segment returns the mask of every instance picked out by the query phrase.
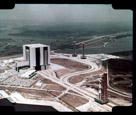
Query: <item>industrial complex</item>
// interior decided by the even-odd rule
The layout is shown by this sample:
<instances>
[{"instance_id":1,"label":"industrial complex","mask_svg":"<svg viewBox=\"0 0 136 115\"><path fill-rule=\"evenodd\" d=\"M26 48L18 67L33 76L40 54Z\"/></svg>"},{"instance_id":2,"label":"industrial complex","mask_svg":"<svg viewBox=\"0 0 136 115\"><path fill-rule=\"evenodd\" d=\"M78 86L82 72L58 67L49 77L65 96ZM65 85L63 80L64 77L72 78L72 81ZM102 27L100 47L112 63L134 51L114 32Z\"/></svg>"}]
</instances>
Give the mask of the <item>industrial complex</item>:
<instances>
[{"instance_id":1,"label":"industrial complex","mask_svg":"<svg viewBox=\"0 0 136 115\"><path fill-rule=\"evenodd\" d=\"M12 103L23 104L27 104L47 106L52 106L55 110L60 111L77 111L100 112L102 111L107 112L111 112L113 107L118 106L128 106L132 105L132 93L125 92L118 89L110 85L109 71L108 69L107 60L112 59L120 59L120 57L112 55L106 54L88 54L90 55L85 54L85 45L86 44L82 43L83 47L83 54L76 54L76 42L74 42L73 48L74 50L72 54L56 53L54 51L53 55L50 50L50 46L41 44L29 44L23 45L23 55L19 56L7 57L0 59L0 98L10 98Z\"/></svg>"}]
</instances>

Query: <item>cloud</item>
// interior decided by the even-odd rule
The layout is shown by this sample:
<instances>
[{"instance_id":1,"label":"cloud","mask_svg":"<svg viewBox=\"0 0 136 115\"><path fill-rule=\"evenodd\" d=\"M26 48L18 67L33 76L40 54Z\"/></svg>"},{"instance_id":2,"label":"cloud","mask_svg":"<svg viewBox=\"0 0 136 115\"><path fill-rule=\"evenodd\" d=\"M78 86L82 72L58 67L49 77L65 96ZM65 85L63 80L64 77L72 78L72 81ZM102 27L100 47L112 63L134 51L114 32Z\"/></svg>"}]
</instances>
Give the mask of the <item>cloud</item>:
<instances>
[{"instance_id":1,"label":"cloud","mask_svg":"<svg viewBox=\"0 0 136 115\"><path fill-rule=\"evenodd\" d=\"M59 23L72 22L98 22L115 21L132 21L132 11L130 10L114 10L111 5L96 5L78 4L71 4L73 5L67 4L27 4L16 4L14 9L12 10L0 10L0 19L17 20L27 20L31 21L44 23L53 22Z\"/></svg>"}]
</instances>

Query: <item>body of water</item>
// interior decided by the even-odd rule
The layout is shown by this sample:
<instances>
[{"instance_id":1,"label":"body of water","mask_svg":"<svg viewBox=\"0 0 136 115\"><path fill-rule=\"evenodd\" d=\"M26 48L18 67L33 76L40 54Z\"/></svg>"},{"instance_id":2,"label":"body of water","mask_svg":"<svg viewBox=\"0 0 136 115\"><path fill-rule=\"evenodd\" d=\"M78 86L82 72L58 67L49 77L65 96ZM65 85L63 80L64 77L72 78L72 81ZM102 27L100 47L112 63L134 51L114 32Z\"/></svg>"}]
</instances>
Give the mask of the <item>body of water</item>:
<instances>
[{"instance_id":1,"label":"body of water","mask_svg":"<svg viewBox=\"0 0 136 115\"><path fill-rule=\"evenodd\" d=\"M132 24L124 23L81 23L61 24L63 25L56 24L48 25L50 24L40 25L35 25L13 24L12 23L8 24L2 24L2 22L0 22L1 23L0 28L0 57L4 56L21 54L22 52L22 45L25 44L40 43L48 45L50 45L51 49L51 50L55 50L56 52L69 53L73 53L73 41L77 41L77 43L82 42L93 39L96 37L100 37L102 36L128 32L131 33L129 36L123 36L115 40L113 40L104 47L103 45L99 45L101 41L97 42L98 43L95 42L95 47L91 47L93 44L86 48L85 52L88 54L95 53L110 53L119 51L123 51L132 50L133 48L132 43L133 45L132 28ZM80 47L78 50L77 48L77 53L82 53L82 49Z\"/></svg>"}]
</instances>

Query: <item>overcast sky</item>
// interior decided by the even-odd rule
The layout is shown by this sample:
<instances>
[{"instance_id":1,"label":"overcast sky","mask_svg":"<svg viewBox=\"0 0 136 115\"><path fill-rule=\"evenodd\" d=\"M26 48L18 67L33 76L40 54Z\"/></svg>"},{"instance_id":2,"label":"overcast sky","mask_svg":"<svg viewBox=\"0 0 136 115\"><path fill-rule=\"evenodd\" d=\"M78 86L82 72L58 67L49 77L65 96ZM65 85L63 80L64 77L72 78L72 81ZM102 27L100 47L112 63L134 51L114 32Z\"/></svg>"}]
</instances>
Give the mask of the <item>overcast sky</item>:
<instances>
[{"instance_id":1,"label":"overcast sky","mask_svg":"<svg viewBox=\"0 0 136 115\"><path fill-rule=\"evenodd\" d=\"M73 4L71 5L67 4L63 5L51 4L16 4L14 9L12 10L0 10L0 19L4 19L20 20L31 20L34 22L44 23L53 22L57 23L74 22L105 22L109 21L126 22L131 22L133 13L131 10L114 10L111 5L95 5L79 4L75 5Z\"/></svg>"}]
</instances>

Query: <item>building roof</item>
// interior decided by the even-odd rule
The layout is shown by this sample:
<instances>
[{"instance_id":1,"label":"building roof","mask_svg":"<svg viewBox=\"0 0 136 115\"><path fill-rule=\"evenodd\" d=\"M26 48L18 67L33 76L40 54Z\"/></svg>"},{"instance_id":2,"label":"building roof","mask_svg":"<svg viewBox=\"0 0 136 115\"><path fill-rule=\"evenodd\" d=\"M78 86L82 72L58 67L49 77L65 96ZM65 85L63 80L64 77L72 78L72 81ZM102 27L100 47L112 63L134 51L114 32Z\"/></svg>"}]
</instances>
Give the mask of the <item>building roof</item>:
<instances>
[{"instance_id":1,"label":"building roof","mask_svg":"<svg viewBox=\"0 0 136 115\"><path fill-rule=\"evenodd\" d=\"M48 45L41 44L37 43L39 44L26 44L23 46L34 47L48 47Z\"/></svg>"},{"instance_id":2,"label":"building roof","mask_svg":"<svg viewBox=\"0 0 136 115\"><path fill-rule=\"evenodd\" d=\"M28 76L34 72L36 72L36 70L31 70L29 71L28 71L21 75L21 77L28 78L30 77Z\"/></svg>"}]
</instances>

